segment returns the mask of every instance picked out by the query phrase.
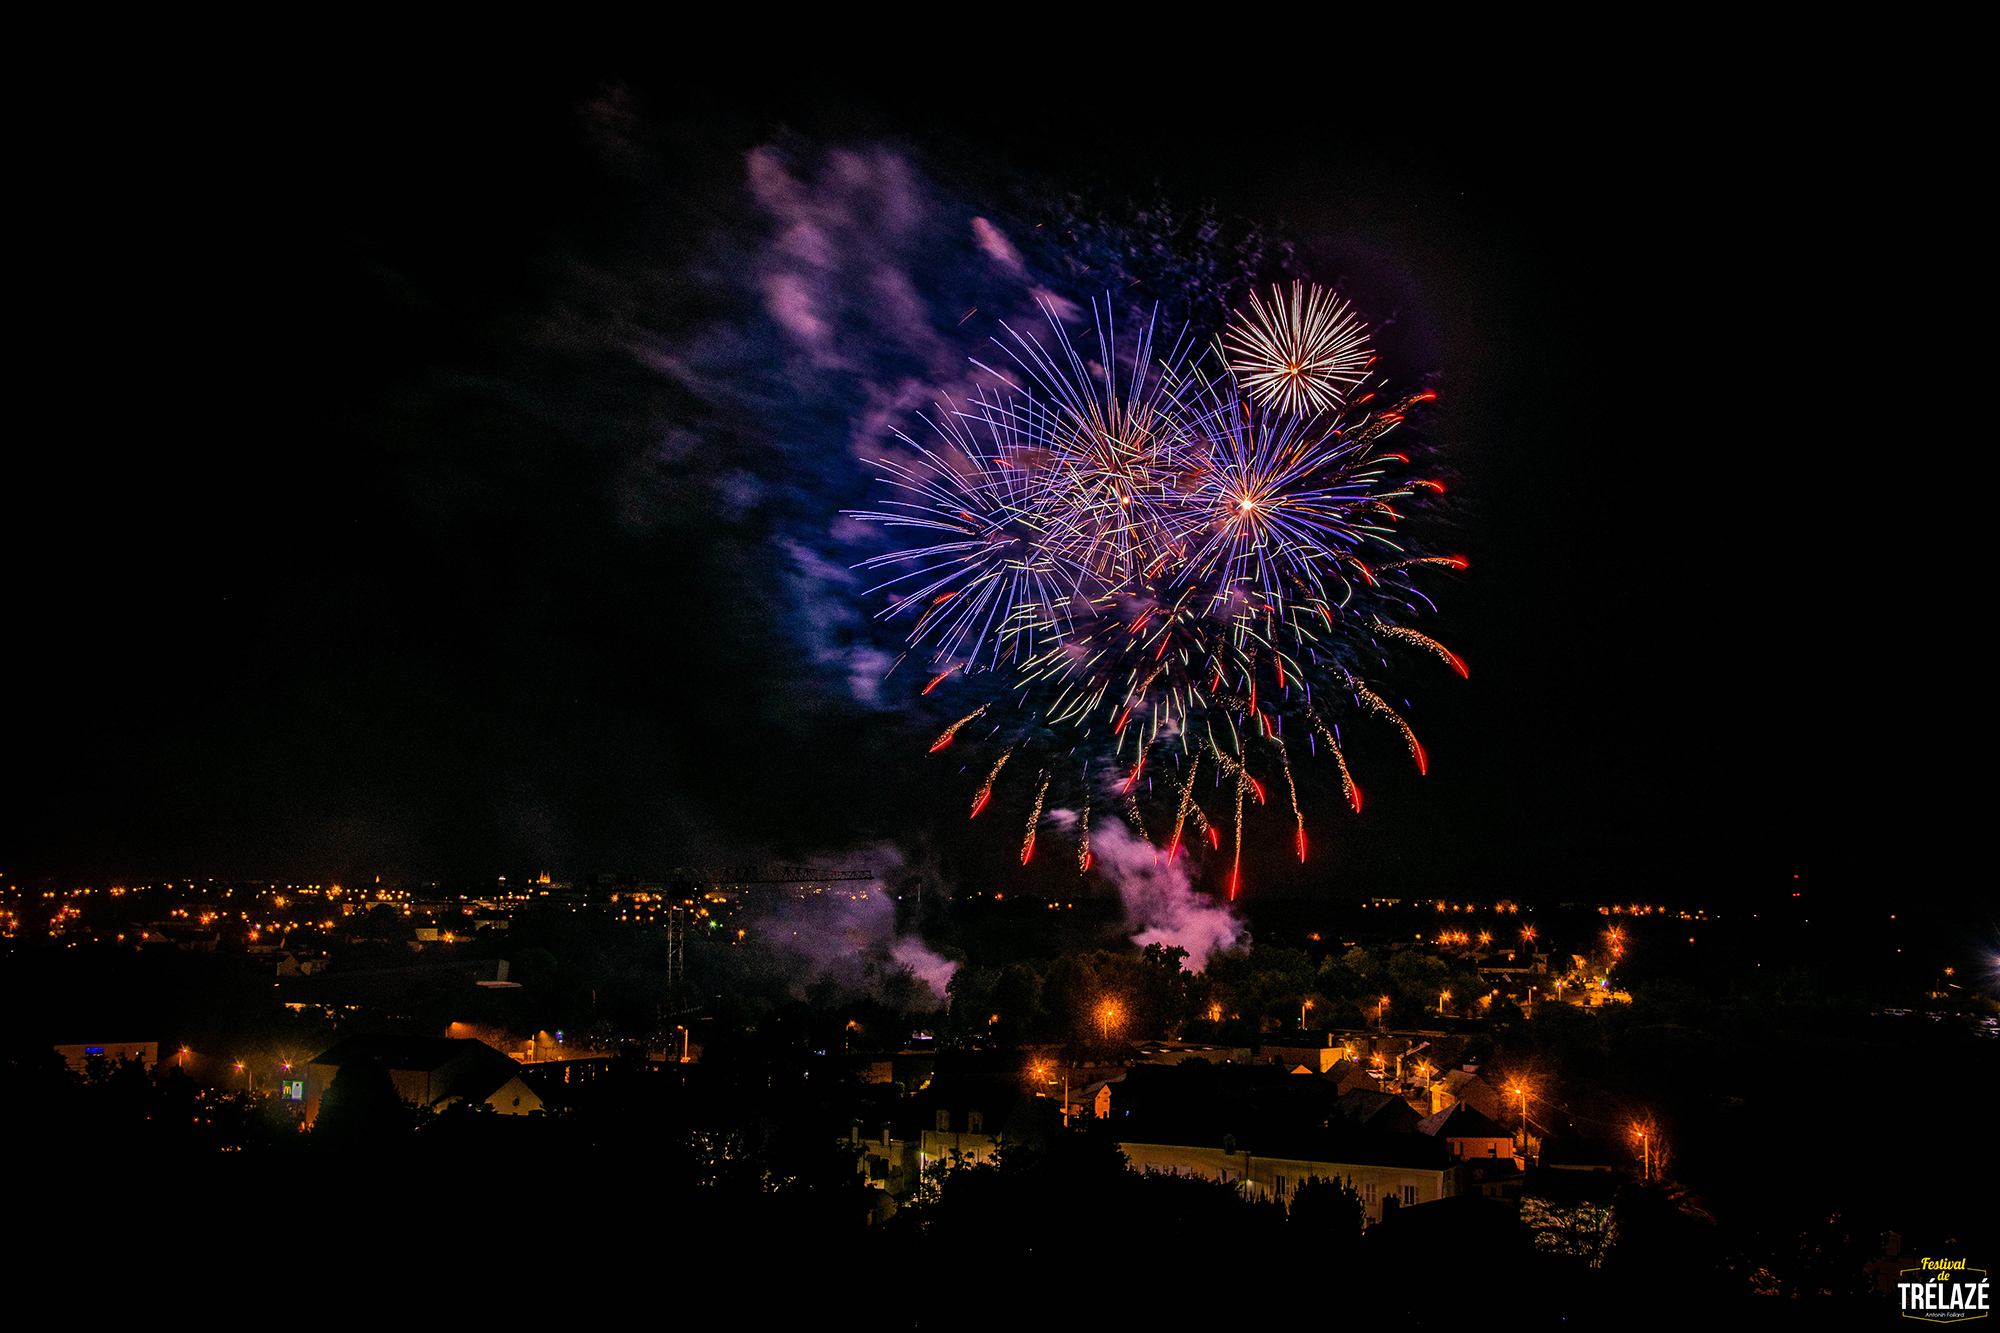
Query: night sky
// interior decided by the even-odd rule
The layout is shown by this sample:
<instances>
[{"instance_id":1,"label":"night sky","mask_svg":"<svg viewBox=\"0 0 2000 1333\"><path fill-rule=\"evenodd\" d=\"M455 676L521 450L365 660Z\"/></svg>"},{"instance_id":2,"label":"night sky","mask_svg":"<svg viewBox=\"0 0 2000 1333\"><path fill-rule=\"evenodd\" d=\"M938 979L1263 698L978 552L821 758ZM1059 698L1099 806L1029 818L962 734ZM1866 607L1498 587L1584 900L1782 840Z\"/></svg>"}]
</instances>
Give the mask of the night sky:
<instances>
[{"instance_id":1,"label":"night sky","mask_svg":"<svg viewBox=\"0 0 2000 1333\"><path fill-rule=\"evenodd\" d=\"M1863 235L1844 207L1844 145L1787 121L1503 89L1434 110L1421 77L1360 119L1322 103L1092 107L1057 99L812 85L697 96L671 72L606 61L532 70L272 70L235 80L136 77L79 106L62 140L73 185L45 200L44 288L7 463L7 734L0 873L22 877L656 875L673 866L898 853L963 886L1012 876L1018 817L966 825L972 779L923 763L934 727L905 672L879 682L886 635L845 570L839 513L874 493L855 441L921 408L1027 299L979 266L972 217L1019 237L1079 206L1132 235L1213 201L1226 237L1251 224L1303 274L1340 286L1375 322L1390 374L1441 393L1424 433L1452 486L1430 540L1470 558L1431 627L1472 669L1397 680L1433 762L1419 780L1387 744L1359 751L1365 815L1314 799L1314 862L1290 866L1277 822L1245 872L1269 895L1425 892L1689 901L1803 878L1839 892L1973 895L1951 853L1968 805L1946 764L1969 691L1962 604L1908 562L1950 562L1898 493L1914 482L1879 358L1904 339L1861 268L1915 236ZM811 284L828 322L815 342L772 314L781 278ZM1816 361L1849 334L1866 345L1850 376ZM829 249L802 259L783 238L804 217ZM1918 464L1927 504L1956 463Z\"/></svg>"}]
</instances>

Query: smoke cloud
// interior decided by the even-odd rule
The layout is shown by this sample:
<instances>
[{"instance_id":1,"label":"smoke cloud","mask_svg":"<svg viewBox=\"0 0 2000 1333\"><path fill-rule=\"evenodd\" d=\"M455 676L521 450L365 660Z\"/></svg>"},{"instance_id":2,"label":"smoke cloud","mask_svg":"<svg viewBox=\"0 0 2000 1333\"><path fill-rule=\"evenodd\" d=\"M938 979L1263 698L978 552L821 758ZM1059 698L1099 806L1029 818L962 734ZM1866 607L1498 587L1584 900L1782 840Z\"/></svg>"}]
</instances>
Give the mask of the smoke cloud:
<instances>
[{"instance_id":1,"label":"smoke cloud","mask_svg":"<svg viewBox=\"0 0 2000 1333\"><path fill-rule=\"evenodd\" d=\"M863 994L905 1012L932 1011L945 1006L946 988L958 965L931 950L917 934L898 932L896 897L879 883L829 885L807 890L773 905L756 919L754 933L779 959L796 998L822 1002Z\"/></svg>"},{"instance_id":2,"label":"smoke cloud","mask_svg":"<svg viewBox=\"0 0 2000 1333\"><path fill-rule=\"evenodd\" d=\"M1091 829L1091 849L1100 871L1119 890L1129 921L1139 926L1131 940L1142 948L1154 944L1187 949L1186 968L1201 972L1212 955L1248 941L1248 927L1230 908L1193 889L1185 857L1168 862L1155 847L1131 833L1122 822L1107 819ZM1056 810L1049 815L1061 827L1073 826L1078 816L1070 810Z\"/></svg>"}]
</instances>

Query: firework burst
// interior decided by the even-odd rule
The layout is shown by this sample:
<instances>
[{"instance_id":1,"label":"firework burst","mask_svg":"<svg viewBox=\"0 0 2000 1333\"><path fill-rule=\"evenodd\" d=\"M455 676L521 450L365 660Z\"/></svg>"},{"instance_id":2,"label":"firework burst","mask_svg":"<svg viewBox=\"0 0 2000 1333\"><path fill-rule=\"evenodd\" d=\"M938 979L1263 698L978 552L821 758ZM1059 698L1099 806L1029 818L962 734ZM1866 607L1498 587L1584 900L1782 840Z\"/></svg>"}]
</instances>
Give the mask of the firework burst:
<instances>
[{"instance_id":1,"label":"firework burst","mask_svg":"<svg viewBox=\"0 0 2000 1333\"><path fill-rule=\"evenodd\" d=\"M1349 305L1327 290L1294 282L1290 296L1274 285L1269 306L1253 291L1248 310L1232 318L1222 337L1222 349L1231 371L1258 403L1282 412L1301 415L1337 411L1345 405L1348 395L1363 382L1372 359L1365 327Z\"/></svg>"},{"instance_id":2,"label":"firework burst","mask_svg":"<svg viewBox=\"0 0 2000 1333\"><path fill-rule=\"evenodd\" d=\"M893 576L872 590L891 594L882 616L909 616L911 648L930 657L925 689L978 705L945 729L931 749L942 750L974 718L991 718L999 754L972 800L973 816L984 809L1009 758L1023 744L1110 763L1042 769L1020 854L1029 861L1047 799L1080 806L1078 870L1090 869L1089 813L1094 788L1140 836L1172 826L1162 850L1177 856L1190 819L1211 850L1221 850L1219 833L1195 799L1197 774L1211 763L1235 810L1229 896L1240 887L1245 804L1265 805L1265 781L1283 776L1302 861L1308 838L1285 722L1332 753L1345 801L1358 813L1362 798L1326 709L1343 706L1396 728L1421 773L1428 760L1410 725L1364 677L1390 639L1436 655L1464 676L1463 659L1404 622L1432 608L1415 578L1466 561L1412 550L1398 528L1408 508L1444 485L1408 475L1410 459L1381 445L1430 391L1383 403L1363 388L1371 358L1359 319L1332 293L1297 285L1231 320L1213 364L1189 357L1187 337L1162 350L1148 320L1121 346L1108 301L1092 309L1095 356L1085 357L1052 306L1044 335L1003 328L1005 361L981 367L1008 387L929 414L930 440L881 465L895 499L857 517L942 538L863 562ZM1252 353L1299 367L1276 379Z\"/></svg>"}]
</instances>

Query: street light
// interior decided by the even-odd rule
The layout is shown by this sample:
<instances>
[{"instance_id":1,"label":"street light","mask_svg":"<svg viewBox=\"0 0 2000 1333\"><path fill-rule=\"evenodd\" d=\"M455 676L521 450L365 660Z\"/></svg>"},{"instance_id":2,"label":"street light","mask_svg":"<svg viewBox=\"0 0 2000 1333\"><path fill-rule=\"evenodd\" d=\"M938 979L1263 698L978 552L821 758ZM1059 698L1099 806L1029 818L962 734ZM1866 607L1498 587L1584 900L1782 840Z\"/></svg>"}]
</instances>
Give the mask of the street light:
<instances>
[{"instance_id":1,"label":"street light","mask_svg":"<svg viewBox=\"0 0 2000 1333\"><path fill-rule=\"evenodd\" d=\"M1441 991L1438 1010L1441 1017L1443 1015L1445 1003L1449 1000L1451 993L1447 990Z\"/></svg>"},{"instance_id":2,"label":"street light","mask_svg":"<svg viewBox=\"0 0 2000 1333\"><path fill-rule=\"evenodd\" d=\"M1110 1040L1122 1022L1123 1016L1122 1007L1114 1000L1106 1000L1099 1009L1098 1018L1100 1029L1106 1040Z\"/></svg>"},{"instance_id":3,"label":"street light","mask_svg":"<svg viewBox=\"0 0 2000 1333\"><path fill-rule=\"evenodd\" d=\"M1380 998L1378 1006L1378 1030L1386 1031L1384 1017L1384 1012L1389 1001L1389 997L1383 994Z\"/></svg>"}]
</instances>

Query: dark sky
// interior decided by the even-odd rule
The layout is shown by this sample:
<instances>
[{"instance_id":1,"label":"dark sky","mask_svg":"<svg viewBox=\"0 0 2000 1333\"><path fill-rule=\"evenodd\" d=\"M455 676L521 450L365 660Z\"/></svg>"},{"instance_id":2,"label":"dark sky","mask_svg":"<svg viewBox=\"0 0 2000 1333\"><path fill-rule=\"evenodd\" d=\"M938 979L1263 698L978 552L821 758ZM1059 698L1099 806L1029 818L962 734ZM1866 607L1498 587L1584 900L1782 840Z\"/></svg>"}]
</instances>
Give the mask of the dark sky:
<instances>
[{"instance_id":1,"label":"dark sky","mask_svg":"<svg viewBox=\"0 0 2000 1333\"><path fill-rule=\"evenodd\" d=\"M1861 891L1950 891L1958 798L1939 767L1966 673L1949 595L1890 568L1939 539L1897 524L1895 406L1823 400L1862 387L1814 362L1843 332L1892 345L1852 267L1911 239L1842 230L1847 141L1734 108L1671 115L1638 89L1581 100L1474 89L1448 110L1394 85L1362 120L1327 103L1099 108L813 87L719 95L626 60L541 69L269 71L242 81L139 79L106 92L53 149L73 185L47 200L48 300L9 462L6 662L11 684L0 874L86 877L580 874L896 847L968 882L1002 874L1016 830L966 829L961 789L921 765L929 724L890 685L871 703L852 686L872 610L843 582L826 534L870 488L850 449L859 422L909 421L894 386L947 379L978 339L956 326L972 215L1027 222L1071 194L1112 211L1205 203L1292 242L1298 267L1349 292L1376 319L1391 371L1441 390L1427 434L1454 486L1436 539L1472 559L1435 625L1473 674L1408 682L1413 720L1434 761L1421 781L1378 756L1364 817L1309 812L1321 857L1303 871L1256 852L1251 874L1275 893L1456 892L1679 896L1806 875ZM821 221L839 321L819 348L786 345L764 306L793 214ZM915 334L881 314L864 288L886 269L908 275L934 329ZM896 235L870 211L908 205L917 219Z\"/></svg>"}]
</instances>

